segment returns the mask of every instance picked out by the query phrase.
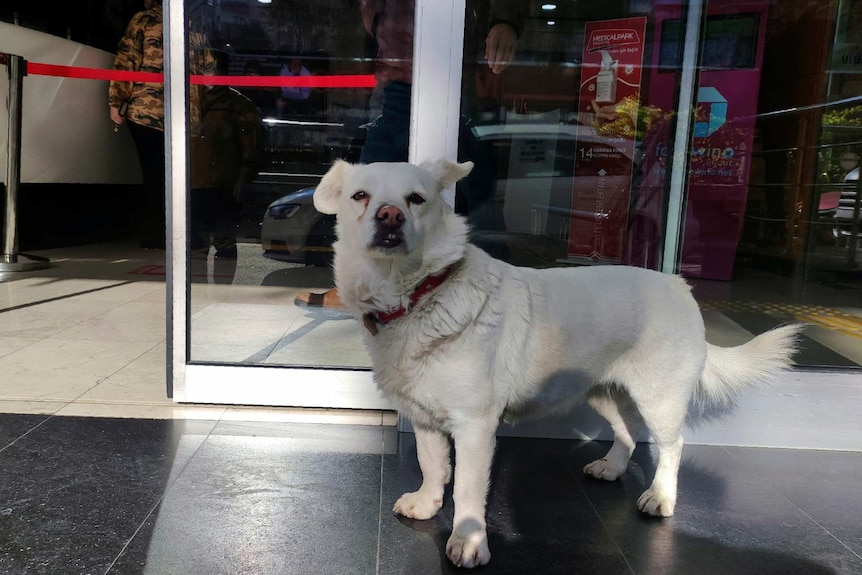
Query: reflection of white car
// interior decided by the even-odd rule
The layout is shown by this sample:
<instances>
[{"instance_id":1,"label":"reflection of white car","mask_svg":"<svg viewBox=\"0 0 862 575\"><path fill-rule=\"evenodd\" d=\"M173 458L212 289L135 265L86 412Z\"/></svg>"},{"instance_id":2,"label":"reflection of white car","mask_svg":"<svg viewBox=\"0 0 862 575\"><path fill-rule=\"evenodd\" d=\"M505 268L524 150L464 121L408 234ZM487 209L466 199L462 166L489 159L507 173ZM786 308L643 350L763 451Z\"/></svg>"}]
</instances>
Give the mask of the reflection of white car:
<instances>
[{"instance_id":1,"label":"reflection of white car","mask_svg":"<svg viewBox=\"0 0 862 575\"><path fill-rule=\"evenodd\" d=\"M261 227L261 244L265 257L282 261L324 267L331 265L332 257L332 244L335 238L334 234L335 216L319 213L313 206L312 198L315 188L311 187L302 189L282 197L270 204L264 214Z\"/></svg>"}]
</instances>

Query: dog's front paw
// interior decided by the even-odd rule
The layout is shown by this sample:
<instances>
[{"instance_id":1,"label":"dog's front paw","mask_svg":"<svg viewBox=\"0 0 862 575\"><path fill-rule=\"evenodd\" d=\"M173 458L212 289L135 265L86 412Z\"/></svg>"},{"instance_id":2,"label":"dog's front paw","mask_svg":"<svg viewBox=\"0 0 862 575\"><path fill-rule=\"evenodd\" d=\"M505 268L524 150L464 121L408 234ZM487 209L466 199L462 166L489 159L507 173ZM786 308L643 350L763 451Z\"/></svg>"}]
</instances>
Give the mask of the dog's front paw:
<instances>
[{"instance_id":1,"label":"dog's front paw","mask_svg":"<svg viewBox=\"0 0 862 575\"><path fill-rule=\"evenodd\" d=\"M403 494L396 502L393 508L394 512L408 518L423 520L432 518L439 511L442 506L442 497L438 498L424 494L420 489L419 491Z\"/></svg>"},{"instance_id":2,"label":"dog's front paw","mask_svg":"<svg viewBox=\"0 0 862 575\"><path fill-rule=\"evenodd\" d=\"M616 466L606 459L603 458L586 465L583 470L584 473L589 476L609 481L613 481L619 478L626 470L626 465L621 466Z\"/></svg>"},{"instance_id":3,"label":"dog's front paw","mask_svg":"<svg viewBox=\"0 0 862 575\"><path fill-rule=\"evenodd\" d=\"M460 535L454 531L447 542L446 551L447 556L452 563L458 567L471 568L488 564L491 557L488 546L486 530L482 529L481 531L474 531L466 535Z\"/></svg>"},{"instance_id":4,"label":"dog's front paw","mask_svg":"<svg viewBox=\"0 0 862 575\"><path fill-rule=\"evenodd\" d=\"M637 502L637 506L640 511L650 515L662 517L669 517L673 515L676 499L660 491L662 490L652 486L639 497Z\"/></svg>"}]
</instances>

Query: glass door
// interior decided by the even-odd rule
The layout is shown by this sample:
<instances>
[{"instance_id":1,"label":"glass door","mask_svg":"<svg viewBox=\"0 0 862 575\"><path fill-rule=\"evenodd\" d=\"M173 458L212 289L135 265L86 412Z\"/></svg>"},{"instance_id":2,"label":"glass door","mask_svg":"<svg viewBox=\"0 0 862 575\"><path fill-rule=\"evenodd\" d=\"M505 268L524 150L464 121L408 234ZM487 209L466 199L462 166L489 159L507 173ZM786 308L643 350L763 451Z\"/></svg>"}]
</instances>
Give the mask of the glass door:
<instances>
[{"instance_id":1,"label":"glass door","mask_svg":"<svg viewBox=\"0 0 862 575\"><path fill-rule=\"evenodd\" d=\"M360 324L338 305L331 269L334 218L317 212L312 203L313 188L336 159L353 162L402 161L455 156L454 133L446 118L452 114L457 122L458 90L450 90L450 60L460 61L461 23L454 3L325 1L316 3L198 2L165 6L170 112L172 311L170 362L174 397L176 401L384 409L390 405L378 395L370 370L370 360L360 340ZM171 49L187 42L188 52Z\"/></svg>"}]
</instances>

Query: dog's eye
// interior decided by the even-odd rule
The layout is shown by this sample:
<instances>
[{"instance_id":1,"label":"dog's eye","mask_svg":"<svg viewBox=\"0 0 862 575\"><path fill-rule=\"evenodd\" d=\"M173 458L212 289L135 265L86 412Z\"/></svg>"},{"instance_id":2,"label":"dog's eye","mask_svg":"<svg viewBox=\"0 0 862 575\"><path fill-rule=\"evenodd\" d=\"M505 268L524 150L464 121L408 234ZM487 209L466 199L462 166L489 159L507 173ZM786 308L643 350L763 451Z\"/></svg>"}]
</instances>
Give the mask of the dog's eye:
<instances>
[{"instance_id":1,"label":"dog's eye","mask_svg":"<svg viewBox=\"0 0 862 575\"><path fill-rule=\"evenodd\" d=\"M356 201L361 201L368 198L368 196L367 192L360 190L353 194L352 199Z\"/></svg>"},{"instance_id":2,"label":"dog's eye","mask_svg":"<svg viewBox=\"0 0 862 575\"><path fill-rule=\"evenodd\" d=\"M407 197L407 202L411 204L418 205L425 203L426 200L419 194L414 192Z\"/></svg>"}]
</instances>

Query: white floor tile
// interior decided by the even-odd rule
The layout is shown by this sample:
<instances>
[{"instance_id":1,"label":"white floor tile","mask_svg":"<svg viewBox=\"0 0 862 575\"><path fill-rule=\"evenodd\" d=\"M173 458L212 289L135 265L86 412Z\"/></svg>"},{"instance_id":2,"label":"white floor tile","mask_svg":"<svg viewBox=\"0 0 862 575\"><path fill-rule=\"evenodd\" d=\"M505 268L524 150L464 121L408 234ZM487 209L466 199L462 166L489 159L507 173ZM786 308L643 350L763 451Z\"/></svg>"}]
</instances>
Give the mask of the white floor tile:
<instances>
[{"instance_id":1,"label":"white floor tile","mask_svg":"<svg viewBox=\"0 0 862 575\"><path fill-rule=\"evenodd\" d=\"M792 372L784 375L778 383L745 393L723 440L728 445L794 448L844 449L862 450L862 428L859 424L862 407L862 375L854 373L825 376L815 384L805 380L805 373Z\"/></svg>"},{"instance_id":2,"label":"white floor tile","mask_svg":"<svg viewBox=\"0 0 862 575\"><path fill-rule=\"evenodd\" d=\"M0 359L0 373L4 374L0 382L0 397L21 399L30 398L55 399L73 399L117 372L153 347L153 343L132 341L126 342L117 341L65 340L52 338L40 341Z\"/></svg>"},{"instance_id":3,"label":"white floor tile","mask_svg":"<svg viewBox=\"0 0 862 575\"><path fill-rule=\"evenodd\" d=\"M125 402L174 405L173 400L167 397L166 380L166 351L164 345L157 345L133 361L80 396L79 401Z\"/></svg>"},{"instance_id":4,"label":"white floor tile","mask_svg":"<svg viewBox=\"0 0 862 575\"><path fill-rule=\"evenodd\" d=\"M104 314L97 317L89 318L65 329L58 331L51 339L102 341L117 342L148 342L152 344L165 340L166 334L165 319L157 314L152 314L148 316L131 316L125 317L108 314Z\"/></svg>"},{"instance_id":5,"label":"white floor tile","mask_svg":"<svg viewBox=\"0 0 862 575\"><path fill-rule=\"evenodd\" d=\"M101 299L90 299L84 300L77 296L70 296L57 299L33 303L21 308L6 313L13 313L20 316L24 316L31 312L36 312L42 314L60 314L78 317L93 317L109 311L121 305L120 301Z\"/></svg>"},{"instance_id":6,"label":"white floor tile","mask_svg":"<svg viewBox=\"0 0 862 575\"><path fill-rule=\"evenodd\" d=\"M95 374L68 371L64 373L58 373L11 371L0 364L0 370L4 375L0 385L0 400L12 400L16 401L31 400L38 400L70 402L97 385L104 377Z\"/></svg>"},{"instance_id":7,"label":"white floor tile","mask_svg":"<svg viewBox=\"0 0 862 575\"><path fill-rule=\"evenodd\" d=\"M74 278L64 279L49 277L41 278L26 278L12 282L5 282L3 291L7 294L4 298L5 307L21 305L58 298L67 298L71 296L84 298L88 296L107 294L115 286L121 283L115 280L105 280Z\"/></svg>"},{"instance_id":8,"label":"white floor tile","mask_svg":"<svg viewBox=\"0 0 862 575\"><path fill-rule=\"evenodd\" d=\"M35 338L46 338L71 327L90 317L89 313L76 314L72 312L68 313L47 313L30 309L22 309L3 313L0 317L0 337Z\"/></svg>"},{"instance_id":9,"label":"white floor tile","mask_svg":"<svg viewBox=\"0 0 862 575\"><path fill-rule=\"evenodd\" d=\"M5 337L0 336L0 358L38 342L43 338L6 337Z\"/></svg>"},{"instance_id":10,"label":"white floor tile","mask_svg":"<svg viewBox=\"0 0 862 575\"><path fill-rule=\"evenodd\" d=\"M253 421L276 422L333 424L350 425L368 425L375 426L384 425L384 412L375 410L340 410L283 408L279 409L240 407L229 407L222 418L222 421ZM391 417L386 420L392 422L388 425L395 425Z\"/></svg>"},{"instance_id":11,"label":"white floor tile","mask_svg":"<svg viewBox=\"0 0 862 575\"><path fill-rule=\"evenodd\" d=\"M162 305L158 305L157 302L142 301L138 299L133 301L122 303L102 313L100 317L109 318L115 318L130 319L156 317L160 318L164 325L167 312L164 302L164 298L162 298Z\"/></svg>"},{"instance_id":12,"label":"white floor tile","mask_svg":"<svg viewBox=\"0 0 862 575\"><path fill-rule=\"evenodd\" d=\"M58 410L54 415L63 416L98 417L157 419L182 419L219 420L225 412L225 407L219 406L150 405L83 402L72 402Z\"/></svg>"},{"instance_id":13,"label":"white floor tile","mask_svg":"<svg viewBox=\"0 0 862 575\"><path fill-rule=\"evenodd\" d=\"M43 414L50 415L55 413L60 409L68 405L68 402L44 401L32 401L0 400L0 413L33 414Z\"/></svg>"},{"instance_id":14,"label":"white floor tile","mask_svg":"<svg viewBox=\"0 0 862 575\"><path fill-rule=\"evenodd\" d=\"M317 365L363 367L371 367L371 360L360 338L360 326L354 319L334 322L327 321L321 322L315 328L299 337L293 338L291 333L286 335L264 361L268 364L298 365Z\"/></svg>"},{"instance_id":15,"label":"white floor tile","mask_svg":"<svg viewBox=\"0 0 862 575\"><path fill-rule=\"evenodd\" d=\"M151 297L155 299L161 297L163 302L165 295L165 285L164 281L141 281L130 278L120 282L116 282L113 287L95 292L83 294L78 297L83 301L90 300L88 299L117 301L122 303L136 301L142 298L146 298Z\"/></svg>"}]
</instances>

